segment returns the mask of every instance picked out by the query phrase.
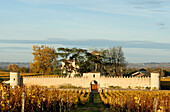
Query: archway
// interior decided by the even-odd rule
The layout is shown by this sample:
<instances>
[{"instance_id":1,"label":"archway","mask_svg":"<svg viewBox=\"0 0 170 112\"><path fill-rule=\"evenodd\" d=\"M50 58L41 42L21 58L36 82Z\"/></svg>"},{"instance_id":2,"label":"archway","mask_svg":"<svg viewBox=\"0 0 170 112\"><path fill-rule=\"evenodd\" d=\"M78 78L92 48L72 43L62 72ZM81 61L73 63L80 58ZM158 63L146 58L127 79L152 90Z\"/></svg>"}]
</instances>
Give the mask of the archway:
<instances>
[{"instance_id":1,"label":"archway","mask_svg":"<svg viewBox=\"0 0 170 112\"><path fill-rule=\"evenodd\" d=\"M98 82L95 80L93 80L90 84L91 86L91 90L94 91L98 91Z\"/></svg>"}]
</instances>

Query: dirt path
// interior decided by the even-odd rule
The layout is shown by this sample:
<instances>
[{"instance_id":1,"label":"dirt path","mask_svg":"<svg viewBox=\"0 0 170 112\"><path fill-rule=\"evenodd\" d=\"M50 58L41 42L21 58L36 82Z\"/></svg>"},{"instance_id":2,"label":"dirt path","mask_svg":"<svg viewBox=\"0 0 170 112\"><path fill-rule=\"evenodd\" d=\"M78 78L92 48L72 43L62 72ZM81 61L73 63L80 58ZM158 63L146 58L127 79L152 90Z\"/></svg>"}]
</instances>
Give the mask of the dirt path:
<instances>
[{"instance_id":1,"label":"dirt path","mask_svg":"<svg viewBox=\"0 0 170 112\"><path fill-rule=\"evenodd\" d=\"M101 100L100 99L99 93L95 92L91 92L90 97L89 95L90 99L89 97L89 103L84 104L86 105L79 106L74 110L70 111L73 112L108 112L110 111L106 108L104 106Z\"/></svg>"}]
</instances>

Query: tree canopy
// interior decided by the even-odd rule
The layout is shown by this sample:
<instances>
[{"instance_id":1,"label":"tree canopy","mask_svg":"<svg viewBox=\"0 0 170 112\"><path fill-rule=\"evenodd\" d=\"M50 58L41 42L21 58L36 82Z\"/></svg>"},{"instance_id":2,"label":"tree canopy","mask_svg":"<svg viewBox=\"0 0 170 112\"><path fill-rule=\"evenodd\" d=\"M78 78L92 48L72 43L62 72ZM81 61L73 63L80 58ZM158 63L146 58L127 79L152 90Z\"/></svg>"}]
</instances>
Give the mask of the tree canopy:
<instances>
[{"instance_id":1,"label":"tree canopy","mask_svg":"<svg viewBox=\"0 0 170 112\"><path fill-rule=\"evenodd\" d=\"M18 72L20 68L19 67L19 66L15 64L12 64L8 66L8 70L14 72Z\"/></svg>"},{"instance_id":2,"label":"tree canopy","mask_svg":"<svg viewBox=\"0 0 170 112\"><path fill-rule=\"evenodd\" d=\"M32 63L31 61L31 68L35 71L33 72L45 74L50 74L57 65L54 64L54 62L59 61L58 64L58 66L60 61L60 63L61 75L65 70L65 75L67 75L73 71L73 70L77 72L74 73L79 73L81 74L94 71L96 72L100 72L106 75L106 74L112 76L122 76L125 72L127 63L125 60L125 58L121 47L112 47L108 49L105 49L97 50L89 52L89 51L85 49L75 48L62 48L64 47L57 48L57 51L55 51L55 49L51 47L43 45L39 46L38 45L34 45L33 47L33 51L34 59ZM74 61L76 65L76 67L71 64ZM61 63L63 62L64 63L64 67L61 67Z\"/></svg>"},{"instance_id":3,"label":"tree canopy","mask_svg":"<svg viewBox=\"0 0 170 112\"><path fill-rule=\"evenodd\" d=\"M46 74L50 74L53 68L53 62L55 58L55 52L56 52L54 48L52 47L50 47L45 45L37 46L39 45L34 45L33 48L33 53L32 53L34 57L33 62L31 62L31 70L32 68L35 73Z\"/></svg>"}]
</instances>

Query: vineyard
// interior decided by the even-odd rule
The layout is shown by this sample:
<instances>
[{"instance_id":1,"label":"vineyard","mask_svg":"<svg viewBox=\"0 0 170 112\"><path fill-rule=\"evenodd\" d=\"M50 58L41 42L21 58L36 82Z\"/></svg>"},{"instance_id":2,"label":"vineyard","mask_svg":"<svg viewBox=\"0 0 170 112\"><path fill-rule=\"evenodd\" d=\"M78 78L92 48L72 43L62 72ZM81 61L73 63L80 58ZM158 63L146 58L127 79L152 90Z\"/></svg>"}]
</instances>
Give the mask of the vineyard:
<instances>
[{"instance_id":1,"label":"vineyard","mask_svg":"<svg viewBox=\"0 0 170 112\"><path fill-rule=\"evenodd\" d=\"M138 90L140 91L134 90L110 90L104 91L106 90L99 91L99 93L93 93L89 91L83 90L59 90L55 88L50 88L37 86L23 87L19 87L19 86L14 88L6 87L2 85L0 85L0 111L7 112L9 111L14 112L22 111L23 112L31 111L38 112L77 112L81 111L90 112L104 112L102 111L111 112L115 111L118 112L169 112L170 110L170 91L144 91Z\"/></svg>"},{"instance_id":2,"label":"vineyard","mask_svg":"<svg viewBox=\"0 0 170 112\"><path fill-rule=\"evenodd\" d=\"M129 112L158 112L156 111L165 112L170 112L170 91L138 91L121 90L117 91L99 91L99 92L101 99L105 106L113 110L113 111L124 112L128 111Z\"/></svg>"},{"instance_id":3,"label":"vineyard","mask_svg":"<svg viewBox=\"0 0 170 112\"><path fill-rule=\"evenodd\" d=\"M25 87L19 88L21 87L17 87L13 89L8 87L7 88L1 85L0 88L0 96L0 111L6 112L9 111L13 111L17 112L22 110L23 111L36 111L55 112L59 112L68 111L72 109L74 109L80 104L84 104L88 101L90 93L90 91L88 92L81 90L68 90L70 91L63 90L51 89L43 87L35 86Z\"/></svg>"}]
</instances>

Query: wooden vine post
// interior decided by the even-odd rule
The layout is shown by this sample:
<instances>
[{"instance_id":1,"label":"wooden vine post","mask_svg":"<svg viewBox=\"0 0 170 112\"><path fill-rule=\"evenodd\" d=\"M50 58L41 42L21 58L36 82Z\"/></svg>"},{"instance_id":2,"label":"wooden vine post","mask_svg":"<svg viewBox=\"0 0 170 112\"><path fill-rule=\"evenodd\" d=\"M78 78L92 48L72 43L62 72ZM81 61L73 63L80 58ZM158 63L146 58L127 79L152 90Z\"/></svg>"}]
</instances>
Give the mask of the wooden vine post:
<instances>
[{"instance_id":1,"label":"wooden vine post","mask_svg":"<svg viewBox=\"0 0 170 112\"><path fill-rule=\"evenodd\" d=\"M154 99L154 112L157 112L157 109L158 101L155 97Z\"/></svg>"},{"instance_id":2,"label":"wooden vine post","mask_svg":"<svg viewBox=\"0 0 170 112\"><path fill-rule=\"evenodd\" d=\"M25 92L23 92L22 97L22 107L21 112L24 112L25 102Z\"/></svg>"}]
</instances>

